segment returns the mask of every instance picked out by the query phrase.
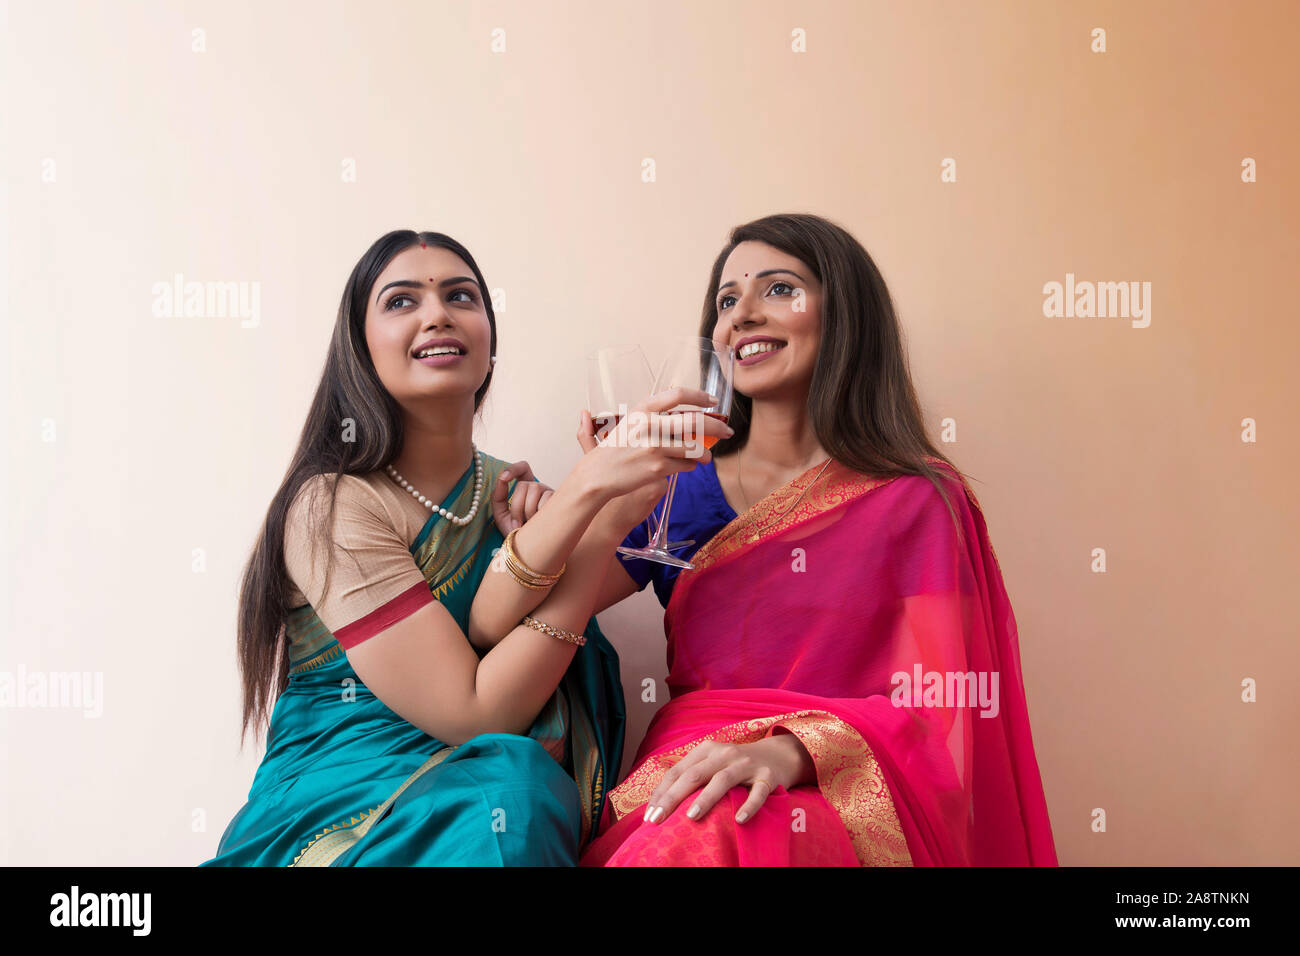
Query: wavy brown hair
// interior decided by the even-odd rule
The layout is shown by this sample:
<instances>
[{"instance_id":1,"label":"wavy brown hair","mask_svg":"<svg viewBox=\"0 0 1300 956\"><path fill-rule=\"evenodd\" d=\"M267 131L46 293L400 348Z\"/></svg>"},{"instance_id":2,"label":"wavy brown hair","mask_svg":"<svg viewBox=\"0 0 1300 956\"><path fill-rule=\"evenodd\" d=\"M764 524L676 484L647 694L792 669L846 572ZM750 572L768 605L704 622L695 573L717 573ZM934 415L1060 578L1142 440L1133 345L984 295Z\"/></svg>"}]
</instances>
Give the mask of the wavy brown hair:
<instances>
[{"instance_id":1,"label":"wavy brown hair","mask_svg":"<svg viewBox=\"0 0 1300 956\"><path fill-rule=\"evenodd\" d=\"M288 685L289 658L286 633L288 585L284 554L286 514L302 486L316 475L331 475L328 512L310 534L321 535L333 518L337 486L343 475L361 475L383 468L398 457L403 447L402 408L384 386L377 373L365 337L366 300L375 281L396 255L419 243L447 249L463 259L478 282L491 331L490 354L496 355L497 335L494 312L483 276L471 254L458 242L442 233L401 230L387 233L374 242L355 265L345 285L321 377L285 477L273 497L241 581L237 629L237 652L243 690L241 745L250 727L265 730L275 701ZM474 396L474 409L478 411L490 386L492 368Z\"/></svg>"},{"instance_id":2,"label":"wavy brown hair","mask_svg":"<svg viewBox=\"0 0 1300 956\"><path fill-rule=\"evenodd\" d=\"M946 463L963 483L966 477L929 439L910 374L903 336L892 299L881 273L863 246L841 226L812 214L774 214L735 227L714 263L706 292L699 335L711 339L718 319L717 296L725 261L739 244L751 241L765 243L803 261L823 286L820 342L806 405L819 444L835 461L873 477L922 476L934 484L955 523L959 542L964 540L961 525L936 468L925 460L928 456ZM748 440L753 399L735 390L728 423L736 433L715 443L711 452L715 457L741 450Z\"/></svg>"}]
</instances>

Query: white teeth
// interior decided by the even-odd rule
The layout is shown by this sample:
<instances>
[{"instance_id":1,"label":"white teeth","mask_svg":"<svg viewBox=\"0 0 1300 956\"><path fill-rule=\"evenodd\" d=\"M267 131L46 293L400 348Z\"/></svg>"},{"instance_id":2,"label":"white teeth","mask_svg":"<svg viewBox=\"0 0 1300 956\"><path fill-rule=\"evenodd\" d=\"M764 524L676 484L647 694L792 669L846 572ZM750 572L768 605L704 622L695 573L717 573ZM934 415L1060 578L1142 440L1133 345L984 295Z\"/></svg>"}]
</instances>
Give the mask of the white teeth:
<instances>
[{"instance_id":1,"label":"white teeth","mask_svg":"<svg viewBox=\"0 0 1300 956\"><path fill-rule=\"evenodd\" d=\"M772 342L759 342L747 344L740 349L738 355L742 360L756 354L763 352L773 351L784 346L780 344Z\"/></svg>"},{"instance_id":2,"label":"white teeth","mask_svg":"<svg viewBox=\"0 0 1300 956\"><path fill-rule=\"evenodd\" d=\"M419 351L416 355L417 358L421 358L435 355L450 354L461 354L460 350L453 346L445 346L426 349Z\"/></svg>"}]
</instances>

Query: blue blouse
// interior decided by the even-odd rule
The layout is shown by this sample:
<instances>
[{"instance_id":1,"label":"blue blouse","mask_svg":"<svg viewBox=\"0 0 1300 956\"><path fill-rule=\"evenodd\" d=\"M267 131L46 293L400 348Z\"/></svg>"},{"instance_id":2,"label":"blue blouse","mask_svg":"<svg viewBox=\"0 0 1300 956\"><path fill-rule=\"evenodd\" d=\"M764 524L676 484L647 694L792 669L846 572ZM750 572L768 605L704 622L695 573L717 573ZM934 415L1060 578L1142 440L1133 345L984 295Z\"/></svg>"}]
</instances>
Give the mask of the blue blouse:
<instances>
[{"instance_id":1,"label":"blue blouse","mask_svg":"<svg viewBox=\"0 0 1300 956\"><path fill-rule=\"evenodd\" d=\"M727 502L717 477L714 462L699 463L692 471L679 473L669 519L668 542L693 539L695 544L670 552L676 556L688 559L724 527L738 516ZM652 580L659 602L666 608L670 600L676 578L681 569L649 560L619 555L623 567L642 591ZM650 517L631 531L624 540L624 546L643 548L647 546L653 529L663 511L662 499Z\"/></svg>"}]
</instances>

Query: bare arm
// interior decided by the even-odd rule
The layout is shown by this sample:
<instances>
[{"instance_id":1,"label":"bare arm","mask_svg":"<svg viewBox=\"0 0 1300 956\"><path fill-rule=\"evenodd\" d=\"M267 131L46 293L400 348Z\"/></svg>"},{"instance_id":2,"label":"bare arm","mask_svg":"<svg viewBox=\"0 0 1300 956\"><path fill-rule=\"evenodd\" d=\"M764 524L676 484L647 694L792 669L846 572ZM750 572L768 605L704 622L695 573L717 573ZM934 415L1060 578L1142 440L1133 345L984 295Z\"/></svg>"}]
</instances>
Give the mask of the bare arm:
<instances>
[{"instance_id":1,"label":"bare arm","mask_svg":"<svg viewBox=\"0 0 1300 956\"><path fill-rule=\"evenodd\" d=\"M566 480L549 499L545 508L536 512L515 534L513 542L516 553L527 566L542 573L553 574L563 567L603 503L594 490L583 483L581 475L574 481ZM481 649L491 648L546 599L548 591L529 589L518 583L499 560L494 559L480 584L471 606L468 629L470 643ZM563 577L569 577L574 569L570 566Z\"/></svg>"},{"instance_id":2,"label":"bare arm","mask_svg":"<svg viewBox=\"0 0 1300 956\"><path fill-rule=\"evenodd\" d=\"M476 648L485 649L493 647L545 598L546 592L527 589L518 584L507 571L494 569L486 575L475 598L475 607L479 606L481 596L485 601L507 601L508 611L496 607L481 607L479 630L475 630L474 608L471 613L469 638ZM613 549L623 541L626 534L615 522L606 522L603 511L586 530L579 547L588 546L594 550L604 547L606 558L603 567L593 565L592 574L601 578L592 613L596 614L638 592L638 586L625 569L623 561ZM524 528L529 528L542 512L538 513ZM515 539L516 545L525 532L521 529ZM564 576L574 572L571 565Z\"/></svg>"},{"instance_id":3,"label":"bare arm","mask_svg":"<svg viewBox=\"0 0 1300 956\"><path fill-rule=\"evenodd\" d=\"M525 733L561 680L577 646L522 625L514 628L480 661L448 611L436 601L348 651L348 659L365 685L389 708L431 736L455 744L487 732ZM602 579L602 570L616 541L593 536L579 543L569 558L569 570L533 614L539 621L578 633L585 631Z\"/></svg>"},{"instance_id":4,"label":"bare arm","mask_svg":"<svg viewBox=\"0 0 1300 956\"><path fill-rule=\"evenodd\" d=\"M635 593L640 589L635 581L629 574L622 558L614 552L606 566L593 613L597 614L620 602ZM622 541L620 536L618 544Z\"/></svg>"},{"instance_id":5,"label":"bare arm","mask_svg":"<svg viewBox=\"0 0 1300 956\"><path fill-rule=\"evenodd\" d=\"M692 470L698 461L711 460L706 448L697 460L685 444L653 444L629 434L630 415L604 447L597 446L589 414L583 411L578 433L585 453L543 510L539 510L516 532L513 543L521 562L542 573L556 573L578 541L604 550L606 560L586 570L600 587L593 597L601 611L638 590L624 569L613 569L609 562L620 561L613 550L636 524L645 519L666 489L668 474ZM508 571L494 562L475 596L470 615L469 637L474 646L483 650L494 646L537 606L547 592L521 586ZM637 411L660 412L687 399L698 402L709 399L703 391L678 388L662 392L637 406ZM726 437L733 431L718 420L696 415L695 434ZM573 576L576 570L570 565L561 580Z\"/></svg>"}]
</instances>

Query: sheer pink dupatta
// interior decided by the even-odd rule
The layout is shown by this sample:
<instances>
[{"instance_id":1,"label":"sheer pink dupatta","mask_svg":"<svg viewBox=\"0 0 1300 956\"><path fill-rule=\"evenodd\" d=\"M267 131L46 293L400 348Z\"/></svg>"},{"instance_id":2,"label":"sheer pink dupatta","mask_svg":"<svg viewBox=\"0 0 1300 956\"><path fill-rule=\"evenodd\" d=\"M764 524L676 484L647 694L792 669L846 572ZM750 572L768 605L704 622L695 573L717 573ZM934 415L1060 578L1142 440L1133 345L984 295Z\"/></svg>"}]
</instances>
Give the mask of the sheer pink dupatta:
<instances>
[{"instance_id":1,"label":"sheer pink dupatta","mask_svg":"<svg viewBox=\"0 0 1300 956\"><path fill-rule=\"evenodd\" d=\"M820 464L738 517L693 557L698 568L679 577L667 614L671 700L658 711L638 751L635 771L610 793L603 832L583 862L852 863L868 865L1056 865L1057 859L1029 726L1014 616L976 498L945 464L931 460L942 471L962 537L933 484L921 477L870 479L832 462L819 480ZM739 787L701 822L685 820L686 801L663 824L643 824L640 809L664 771L704 738L747 742L779 731L797 734L817 764L817 784L773 793L755 819L738 826L732 818L748 791ZM672 856L664 842L698 842L698 853Z\"/></svg>"}]
</instances>

